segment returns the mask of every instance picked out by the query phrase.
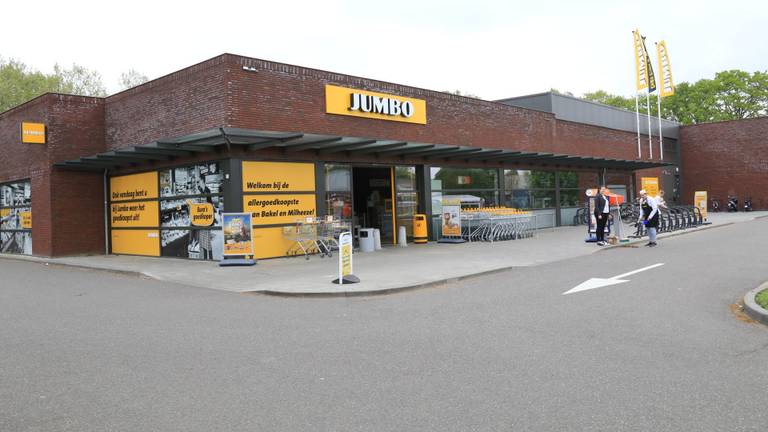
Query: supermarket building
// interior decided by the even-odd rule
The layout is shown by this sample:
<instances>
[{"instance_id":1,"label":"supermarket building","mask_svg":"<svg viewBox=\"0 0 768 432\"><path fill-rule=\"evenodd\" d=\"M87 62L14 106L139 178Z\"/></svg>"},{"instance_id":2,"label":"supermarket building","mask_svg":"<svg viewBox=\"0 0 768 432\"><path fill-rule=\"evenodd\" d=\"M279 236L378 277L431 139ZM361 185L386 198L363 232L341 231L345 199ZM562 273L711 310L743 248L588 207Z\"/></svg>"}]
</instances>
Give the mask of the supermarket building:
<instances>
[{"instance_id":1,"label":"supermarket building","mask_svg":"<svg viewBox=\"0 0 768 432\"><path fill-rule=\"evenodd\" d=\"M661 160L656 119L653 124L653 144L649 148L646 117L641 119L642 145L638 148L634 113L552 93L489 101L228 54L222 55L106 98L46 94L0 114L0 253L21 253L48 256L105 253L216 259L221 255L221 212L253 212L256 258L283 256L288 246L282 230L300 218L332 216L358 226L380 228L383 242L393 242L400 225L411 235L414 213L428 214L431 238L436 236L442 198L459 197L468 206L505 205L550 215L549 225L568 225L583 202L584 189L604 183L631 199L637 193L640 177L657 177L670 200L691 204L694 190L708 190L718 197L755 190L754 201L758 207L768 202L765 192L767 118L684 127L663 121L664 146ZM740 178L731 183L714 174L726 170Z\"/></svg>"}]
</instances>

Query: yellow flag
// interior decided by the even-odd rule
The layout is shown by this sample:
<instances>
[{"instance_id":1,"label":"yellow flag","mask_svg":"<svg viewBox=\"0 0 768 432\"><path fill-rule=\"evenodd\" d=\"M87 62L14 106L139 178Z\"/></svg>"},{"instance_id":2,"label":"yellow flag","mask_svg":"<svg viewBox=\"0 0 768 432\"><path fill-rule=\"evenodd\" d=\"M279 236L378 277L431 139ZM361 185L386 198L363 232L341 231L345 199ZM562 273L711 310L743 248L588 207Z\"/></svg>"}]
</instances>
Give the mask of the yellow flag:
<instances>
[{"instance_id":1,"label":"yellow flag","mask_svg":"<svg viewBox=\"0 0 768 432\"><path fill-rule=\"evenodd\" d=\"M636 84L637 92L648 88L648 75L647 66L648 68L647 60L648 58L646 54L642 38L638 30L634 30L633 33L635 57L636 73Z\"/></svg>"},{"instance_id":2,"label":"yellow flag","mask_svg":"<svg viewBox=\"0 0 768 432\"><path fill-rule=\"evenodd\" d=\"M670 59L669 56L665 41L661 41L656 44L657 49L658 69L661 74L661 82L660 97L665 97L673 95L675 93L675 89L672 76Z\"/></svg>"}]
</instances>

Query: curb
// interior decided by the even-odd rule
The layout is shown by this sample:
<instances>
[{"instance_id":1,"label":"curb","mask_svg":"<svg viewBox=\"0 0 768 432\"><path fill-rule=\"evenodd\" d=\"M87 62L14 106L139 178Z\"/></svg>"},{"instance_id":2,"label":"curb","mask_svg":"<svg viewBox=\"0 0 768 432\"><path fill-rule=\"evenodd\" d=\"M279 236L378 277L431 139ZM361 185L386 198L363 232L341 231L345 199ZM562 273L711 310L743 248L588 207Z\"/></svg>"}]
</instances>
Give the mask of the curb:
<instances>
[{"instance_id":1,"label":"curb","mask_svg":"<svg viewBox=\"0 0 768 432\"><path fill-rule=\"evenodd\" d=\"M452 283L493 274L527 266L509 266L458 276L404 286L387 288L375 290L347 291L299 292L292 292L269 290L253 290L233 292L239 294L291 298L329 298L370 297L387 295L436 287ZM144 272L97 267L74 264L53 262L44 257L0 254L0 259L8 259L50 265L64 266L89 270L105 271L128 276L149 278L154 280L179 284L180 282L172 281ZM668 238L707 230L736 224L737 222L728 222L720 224L704 226L694 229L690 229L661 234L658 238ZM591 253L596 253L615 248L628 247L646 241L642 239L636 239L627 243L612 245L597 249ZM212 289L209 287L204 287L186 283L180 284L201 288ZM766 215L749 219L754 220L768 217ZM754 301L754 294L752 301L758 309L762 309ZM765 322L768 326L768 315Z\"/></svg>"},{"instance_id":2,"label":"curb","mask_svg":"<svg viewBox=\"0 0 768 432\"><path fill-rule=\"evenodd\" d=\"M506 271L517 268L525 267L527 266L509 266L470 274L404 286L373 290L327 292L291 292L268 290L261 290L243 291L239 294L252 295L263 295L276 297L295 298L334 298L357 297L369 297L393 294L436 287L473 278L485 276Z\"/></svg>"},{"instance_id":3,"label":"curb","mask_svg":"<svg viewBox=\"0 0 768 432\"><path fill-rule=\"evenodd\" d=\"M745 306L744 311L749 317L765 325L768 325L768 311L756 303L755 298L758 293L764 290L768 289L768 282L766 282L745 294L743 300Z\"/></svg>"},{"instance_id":4,"label":"curb","mask_svg":"<svg viewBox=\"0 0 768 432\"><path fill-rule=\"evenodd\" d=\"M728 222L720 224L716 224L702 226L694 229L686 229L678 231L659 234L657 238L663 239L694 233L717 228L728 226L736 224L736 222ZM628 247L636 244L645 242L646 241L642 238L631 240L626 243L621 243L604 247L598 250L599 251L609 250L610 249L624 247ZM767 215L762 217L768 217Z\"/></svg>"},{"instance_id":5,"label":"curb","mask_svg":"<svg viewBox=\"0 0 768 432\"><path fill-rule=\"evenodd\" d=\"M35 256L20 255L0 254L0 259L20 261L51 266L57 266L73 268L85 270L100 271L108 272L121 275L135 277L143 277L159 281L163 281L163 279L147 273L131 270L111 269L109 268L68 263L62 263L48 260L47 258Z\"/></svg>"}]
</instances>

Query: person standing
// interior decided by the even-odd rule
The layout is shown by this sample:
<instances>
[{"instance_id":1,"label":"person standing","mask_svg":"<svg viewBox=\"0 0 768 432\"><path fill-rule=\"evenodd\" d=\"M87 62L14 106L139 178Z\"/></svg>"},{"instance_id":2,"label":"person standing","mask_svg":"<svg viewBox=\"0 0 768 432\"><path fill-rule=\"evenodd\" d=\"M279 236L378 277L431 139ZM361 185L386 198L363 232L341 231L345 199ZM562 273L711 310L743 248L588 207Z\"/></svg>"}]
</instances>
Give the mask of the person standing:
<instances>
[{"instance_id":1,"label":"person standing","mask_svg":"<svg viewBox=\"0 0 768 432\"><path fill-rule=\"evenodd\" d=\"M656 239L657 233L657 229L659 225L659 211L658 204L654 198L648 196L645 190L640 190L641 214L638 223L642 223L646 228L648 233L649 243L645 245L648 246L653 247L657 245Z\"/></svg>"},{"instance_id":2,"label":"person standing","mask_svg":"<svg viewBox=\"0 0 768 432\"><path fill-rule=\"evenodd\" d=\"M608 195L608 189L603 185L599 190L595 198L595 205L594 214L596 221L596 237L598 246L605 246L605 230L610 214L610 203Z\"/></svg>"}]
</instances>

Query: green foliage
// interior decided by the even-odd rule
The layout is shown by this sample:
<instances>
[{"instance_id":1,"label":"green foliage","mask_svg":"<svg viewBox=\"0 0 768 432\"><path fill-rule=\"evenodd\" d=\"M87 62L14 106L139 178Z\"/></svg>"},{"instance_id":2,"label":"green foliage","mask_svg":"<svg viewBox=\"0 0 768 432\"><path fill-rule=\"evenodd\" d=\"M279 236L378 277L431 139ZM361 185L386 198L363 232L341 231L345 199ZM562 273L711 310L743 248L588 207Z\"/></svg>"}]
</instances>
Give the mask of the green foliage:
<instances>
[{"instance_id":1,"label":"green foliage","mask_svg":"<svg viewBox=\"0 0 768 432\"><path fill-rule=\"evenodd\" d=\"M459 90L455 90L453 91L443 91L446 93L452 94L465 97L477 99L482 99L480 96L469 93L463 93Z\"/></svg>"},{"instance_id":2,"label":"green foliage","mask_svg":"<svg viewBox=\"0 0 768 432\"><path fill-rule=\"evenodd\" d=\"M755 299L758 304L763 308L768 310L768 290L764 290L757 294Z\"/></svg>"},{"instance_id":3,"label":"green foliage","mask_svg":"<svg viewBox=\"0 0 768 432\"><path fill-rule=\"evenodd\" d=\"M662 117L685 124L694 124L706 122L744 119L768 115L768 71L751 73L738 70L729 70L717 73L713 79L702 79L692 84L685 82L678 84L674 95L662 100ZM633 111L635 107L634 97L626 97L599 90L584 94L585 99ZM657 94L652 94L650 98L652 115L657 115ZM646 97L639 97L640 112L647 112Z\"/></svg>"},{"instance_id":4,"label":"green foliage","mask_svg":"<svg viewBox=\"0 0 768 432\"><path fill-rule=\"evenodd\" d=\"M119 81L119 85L122 90L124 90L135 87L148 81L149 80L147 76L140 73L134 69L130 69L130 70L121 74Z\"/></svg>"},{"instance_id":5,"label":"green foliage","mask_svg":"<svg viewBox=\"0 0 768 432\"><path fill-rule=\"evenodd\" d=\"M48 92L72 94L91 96L105 96L106 92L99 73L74 64L70 69L63 69L58 65L54 65L54 73L46 74L30 68L25 64L13 59L7 60L0 58L0 113Z\"/></svg>"}]
</instances>

